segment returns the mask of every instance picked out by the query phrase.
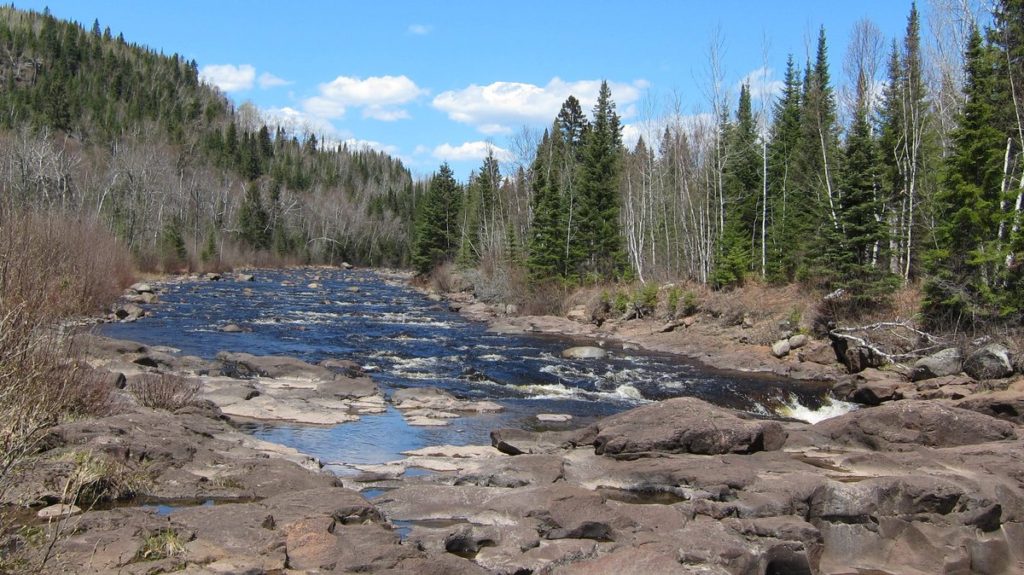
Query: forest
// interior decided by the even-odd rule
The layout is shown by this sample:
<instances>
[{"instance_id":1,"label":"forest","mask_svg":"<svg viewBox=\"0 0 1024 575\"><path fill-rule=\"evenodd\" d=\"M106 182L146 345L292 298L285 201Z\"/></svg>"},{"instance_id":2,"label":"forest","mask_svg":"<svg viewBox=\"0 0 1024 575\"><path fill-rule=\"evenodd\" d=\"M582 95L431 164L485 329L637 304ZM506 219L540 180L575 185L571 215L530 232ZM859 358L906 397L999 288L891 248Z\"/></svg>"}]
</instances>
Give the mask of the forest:
<instances>
[{"instance_id":1,"label":"forest","mask_svg":"<svg viewBox=\"0 0 1024 575\"><path fill-rule=\"evenodd\" d=\"M826 30L820 29L813 56L802 63L789 56L782 93L756 110L749 86L743 85L734 106L720 89L714 45L709 56L712 90L711 113L695 117L676 113L629 149L623 145L621 121L606 83L590 116L570 96L535 146L531 163L502 176L496 159L488 157L460 192L444 165L428 186L411 261L424 273L446 259L487 269L520 268L532 286L555 282L577 285L613 280L665 281L686 280L725 290L749 282L796 283L827 296L835 314L850 317L885 307L894 291L909 285L923 290L923 319L934 329L953 330L995 325L1019 325L1024 299L1021 282L1021 217L1024 163L1024 3L1017 0L995 2L990 25L983 27L967 16L947 36L960 41L955 57L927 64L922 45L921 17L915 4L910 7L904 36L887 44L869 20L857 23L843 67L850 80L848 89L838 90L831 76Z\"/></svg>"},{"instance_id":2,"label":"forest","mask_svg":"<svg viewBox=\"0 0 1024 575\"><path fill-rule=\"evenodd\" d=\"M1024 237L1020 224L1024 169L1024 2L999 0L984 20L965 12L945 23L943 51L925 51L918 7L910 5L904 36L888 40L866 19L856 25L842 65L846 82L834 81L826 30L821 29L809 56L790 55L781 94L757 97L743 84L736 99L723 88L714 41L708 53L708 113L684 114L678 108L644 124L637 142L627 147L613 95L606 82L592 111L570 96L545 131L525 131L518 159L503 164L491 153L463 184L446 164L427 178L415 179L401 161L373 149L351 149L320 134L277 125L249 103L236 106L215 88L199 81L197 63L129 43L95 21L90 28L38 13L0 7L0 184L0 226L30 213L101 224L130 252L138 269L172 271L309 263L411 267L426 275L443 264L473 271L480 296L510 299L518 293L618 282L691 281L720 291L751 283L799 285L827 296L838 313L852 315L886 306L892 293L908 286L922 290L922 316L932 328L954 330L1020 323L1024 298L1019 257Z\"/></svg>"}]
</instances>

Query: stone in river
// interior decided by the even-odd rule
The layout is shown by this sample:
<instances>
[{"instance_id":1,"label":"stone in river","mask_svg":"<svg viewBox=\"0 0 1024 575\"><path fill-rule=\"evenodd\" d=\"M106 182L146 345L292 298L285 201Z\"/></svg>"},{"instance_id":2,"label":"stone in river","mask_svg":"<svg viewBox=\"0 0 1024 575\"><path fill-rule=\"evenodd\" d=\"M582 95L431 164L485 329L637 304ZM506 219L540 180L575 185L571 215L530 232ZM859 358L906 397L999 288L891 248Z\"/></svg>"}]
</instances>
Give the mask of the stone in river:
<instances>
[{"instance_id":1,"label":"stone in river","mask_svg":"<svg viewBox=\"0 0 1024 575\"><path fill-rule=\"evenodd\" d=\"M602 359L607 356L607 352L602 348L594 346L579 346L568 348L562 351L562 357L568 359Z\"/></svg>"}]
</instances>

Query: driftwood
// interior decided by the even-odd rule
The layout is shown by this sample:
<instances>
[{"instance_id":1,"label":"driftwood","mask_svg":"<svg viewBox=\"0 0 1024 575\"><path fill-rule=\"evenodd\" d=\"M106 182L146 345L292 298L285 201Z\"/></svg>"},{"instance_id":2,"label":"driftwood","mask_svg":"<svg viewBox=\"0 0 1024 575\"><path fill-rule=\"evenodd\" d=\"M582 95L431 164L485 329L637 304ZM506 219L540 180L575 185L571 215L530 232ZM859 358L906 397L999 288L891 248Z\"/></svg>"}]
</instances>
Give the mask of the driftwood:
<instances>
[{"instance_id":1,"label":"driftwood","mask_svg":"<svg viewBox=\"0 0 1024 575\"><path fill-rule=\"evenodd\" d=\"M894 321L890 322L879 322L863 326L843 327L838 327L829 331L830 338L845 340L867 349L878 356L884 359L886 363L893 364L899 367L905 367L904 362L915 360L947 346L946 342L940 338L911 326L909 321ZM890 335L908 342L913 340L899 331L904 330L916 336L918 341L926 341L929 345L904 352L896 353L889 353L885 351L878 345L873 343L866 337L859 337L853 333L875 332L888 329Z\"/></svg>"}]
</instances>

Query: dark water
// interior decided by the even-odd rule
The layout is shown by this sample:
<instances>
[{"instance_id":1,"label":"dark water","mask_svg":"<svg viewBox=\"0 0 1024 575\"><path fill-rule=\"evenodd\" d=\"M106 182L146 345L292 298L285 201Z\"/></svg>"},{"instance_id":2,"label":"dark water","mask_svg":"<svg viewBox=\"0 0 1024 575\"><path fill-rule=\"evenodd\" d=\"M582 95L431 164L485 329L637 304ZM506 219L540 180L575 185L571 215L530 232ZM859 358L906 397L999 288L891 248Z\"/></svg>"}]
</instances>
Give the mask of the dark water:
<instances>
[{"instance_id":1,"label":"dark water","mask_svg":"<svg viewBox=\"0 0 1024 575\"><path fill-rule=\"evenodd\" d=\"M537 413L566 413L574 416L573 426L657 399L679 396L695 396L720 405L769 416L778 413L809 412L828 405L825 386L779 378L712 370L667 354L623 350L618 344L608 343L609 357L602 360L563 360L559 354L565 347L598 342L547 336L512 336L487 333L485 325L468 321L404 285L404 281L367 271L305 269L256 272L256 282L223 281L170 284L160 296L161 303L148 309L148 317L134 323L103 325L104 335L177 348L184 353L212 359L221 350L294 356L313 363L329 358L348 359L362 365L386 393L403 387L438 386L462 398L495 400L506 408L502 413L461 417L445 428L418 428L407 426L395 410L331 428L290 425L255 425L248 427L256 436L295 447L330 463L377 463L396 459L401 451L437 444L487 443L490 429L505 426L538 428ZM225 334L217 328L232 322L252 331Z\"/></svg>"}]
</instances>

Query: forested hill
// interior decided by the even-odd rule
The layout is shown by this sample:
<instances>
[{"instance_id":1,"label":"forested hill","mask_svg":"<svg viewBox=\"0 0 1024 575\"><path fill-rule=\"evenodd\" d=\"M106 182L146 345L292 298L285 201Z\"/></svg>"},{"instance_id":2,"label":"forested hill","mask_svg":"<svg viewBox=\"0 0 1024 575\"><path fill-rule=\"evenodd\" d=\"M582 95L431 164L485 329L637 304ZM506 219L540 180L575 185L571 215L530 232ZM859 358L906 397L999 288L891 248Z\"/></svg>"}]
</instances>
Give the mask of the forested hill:
<instances>
[{"instance_id":1,"label":"forested hill","mask_svg":"<svg viewBox=\"0 0 1024 575\"><path fill-rule=\"evenodd\" d=\"M225 263L338 262L343 260L376 265L401 265L407 260L415 186L407 169L396 159L377 151L321 144L313 133L292 133L265 123L249 105L237 110L219 91L199 81L196 62L164 55L115 37L95 21L90 28L7 6L0 8L0 178L6 214L27 209L63 212L69 218L97 217L129 246L143 267L170 269L216 267Z\"/></svg>"}]
</instances>

